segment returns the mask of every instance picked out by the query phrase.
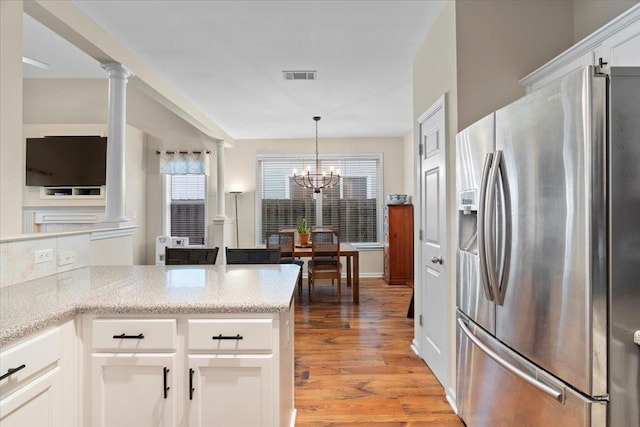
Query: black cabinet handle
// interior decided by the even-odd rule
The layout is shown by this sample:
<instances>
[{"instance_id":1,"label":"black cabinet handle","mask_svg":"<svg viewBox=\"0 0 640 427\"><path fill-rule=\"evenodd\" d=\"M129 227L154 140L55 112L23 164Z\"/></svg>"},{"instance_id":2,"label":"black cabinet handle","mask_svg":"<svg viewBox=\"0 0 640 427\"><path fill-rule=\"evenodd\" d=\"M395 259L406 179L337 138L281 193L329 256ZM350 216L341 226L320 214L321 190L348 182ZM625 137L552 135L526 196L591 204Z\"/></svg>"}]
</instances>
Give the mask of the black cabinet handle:
<instances>
[{"instance_id":1,"label":"black cabinet handle","mask_svg":"<svg viewBox=\"0 0 640 427\"><path fill-rule=\"evenodd\" d=\"M1 376L0 377L0 381L5 379L6 378L7 378L13 374L27 367L25 366L27 365L23 364L15 368L12 368L8 369L6 373Z\"/></svg>"},{"instance_id":2,"label":"black cabinet handle","mask_svg":"<svg viewBox=\"0 0 640 427\"><path fill-rule=\"evenodd\" d=\"M170 371L171 370L166 367L164 367L163 370L163 385L164 399L167 399L168 395L168 392L170 388L171 387L167 386L168 378L168 374Z\"/></svg>"},{"instance_id":3,"label":"black cabinet handle","mask_svg":"<svg viewBox=\"0 0 640 427\"><path fill-rule=\"evenodd\" d=\"M189 400L193 400L193 394L194 390L193 385L193 376L195 371L193 369L189 369Z\"/></svg>"},{"instance_id":4,"label":"black cabinet handle","mask_svg":"<svg viewBox=\"0 0 640 427\"><path fill-rule=\"evenodd\" d=\"M127 335L124 333L123 333L119 335L113 335L113 339L143 339L145 338L143 333L141 333L137 335Z\"/></svg>"},{"instance_id":5,"label":"black cabinet handle","mask_svg":"<svg viewBox=\"0 0 640 427\"><path fill-rule=\"evenodd\" d=\"M212 336L212 339L215 340L242 340L243 338L244 337L239 334L238 334L235 336L224 336L221 334L217 335L219 336Z\"/></svg>"}]
</instances>

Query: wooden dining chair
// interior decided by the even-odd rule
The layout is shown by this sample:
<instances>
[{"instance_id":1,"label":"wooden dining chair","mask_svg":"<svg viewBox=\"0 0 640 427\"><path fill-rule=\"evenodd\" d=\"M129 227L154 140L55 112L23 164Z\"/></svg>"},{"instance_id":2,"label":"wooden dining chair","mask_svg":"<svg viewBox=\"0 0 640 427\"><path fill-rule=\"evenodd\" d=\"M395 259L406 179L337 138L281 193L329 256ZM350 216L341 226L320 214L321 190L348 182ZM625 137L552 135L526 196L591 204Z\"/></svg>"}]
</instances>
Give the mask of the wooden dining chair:
<instances>
[{"instance_id":1,"label":"wooden dining chair","mask_svg":"<svg viewBox=\"0 0 640 427\"><path fill-rule=\"evenodd\" d=\"M219 247L209 248L173 248L165 247L165 265L187 265L210 264L215 264L219 250Z\"/></svg>"},{"instance_id":2,"label":"wooden dining chair","mask_svg":"<svg viewBox=\"0 0 640 427\"><path fill-rule=\"evenodd\" d=\"M334 231L334 230L333 226L327 225L321 225L319 226L312 226L311 229L312 233L314 231Z\"/></svg>"},{"instance_id":3,"label":"wooden dining chair","mask_svg":"<svg viewBox=\"0 0 640 427\"><path fill-rule=\"evenodd\" d=\"M302 295L302 270L304 262L301 258L295 257L295 236L294 232L284 231L280 231L276 232L271 232L266 234L266 246L270 249L280 249L280 264L287 264L292 263L298 265L300 268L300 273L298 277L298 293Z\"/></svg>"},{"instance_id":4,"label":"wooden dining chair","mask_svg":"<svg viewBox=\"0 0 640 427\"><path fill-rule=\"evenodd\" d=\"M238 248L234 249L226 247L226 264L278 264L280 259L280 249L248 248Z\"/></svg>"},{"instance_id":5,"label":"wooden dining chair","mask_svg":"<svg viewBox=\"0 0 640 427\"><path fill-rule=\"evenodd\" d=\"M311 258L308 262L308 282L310 299L312 299L315 291L316 280L323 279L331 279L332 283L337 280L338 298L341 296L341 273L340 252L340 238L338 233L334 231L316 231L311 233L311 243L312 247Z\"/></svg>"}]
</instances>

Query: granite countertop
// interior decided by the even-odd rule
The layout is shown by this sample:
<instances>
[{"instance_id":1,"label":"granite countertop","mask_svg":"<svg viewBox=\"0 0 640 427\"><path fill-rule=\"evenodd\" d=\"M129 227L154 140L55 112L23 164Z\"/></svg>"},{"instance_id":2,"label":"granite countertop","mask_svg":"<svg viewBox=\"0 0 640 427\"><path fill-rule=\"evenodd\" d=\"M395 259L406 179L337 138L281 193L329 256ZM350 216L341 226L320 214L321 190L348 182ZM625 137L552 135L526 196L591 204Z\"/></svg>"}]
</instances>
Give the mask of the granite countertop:
<instances>
[{"instance_id":1,"label":"granite countertop","mask_svg":"<svg viewBox=\"0 0 640 427\"><path fill-rule=\"evenodd\" d=\"M86 267L6 287L0 289L0 346L56 323L69 319L78 313L121 314L266 313L287 311L296 285L299 268L291 264L276 265L188 266L100 266Z\"/></svg>"}]
</instances>

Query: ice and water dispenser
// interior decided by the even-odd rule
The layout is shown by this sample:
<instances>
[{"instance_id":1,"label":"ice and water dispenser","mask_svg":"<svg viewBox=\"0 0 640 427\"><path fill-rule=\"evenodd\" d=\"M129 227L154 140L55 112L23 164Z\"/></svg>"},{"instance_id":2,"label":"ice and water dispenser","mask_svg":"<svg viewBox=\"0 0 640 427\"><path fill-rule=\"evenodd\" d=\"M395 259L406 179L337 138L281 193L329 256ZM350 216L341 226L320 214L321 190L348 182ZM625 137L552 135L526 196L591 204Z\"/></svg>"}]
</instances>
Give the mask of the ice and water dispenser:
<instances>
[{"instance_id":1,"label":"ice and water dispenser","mask_svg":"<svg viewBox=\"0 0 640 427\"><path fill-rule=\"evenodd\" d=\"M460 191L458 195L458 250L470 253L474 255L478 254L477 238L478 222L477 190L469 190L465 191Z\"/></svg>"}]
</instances>

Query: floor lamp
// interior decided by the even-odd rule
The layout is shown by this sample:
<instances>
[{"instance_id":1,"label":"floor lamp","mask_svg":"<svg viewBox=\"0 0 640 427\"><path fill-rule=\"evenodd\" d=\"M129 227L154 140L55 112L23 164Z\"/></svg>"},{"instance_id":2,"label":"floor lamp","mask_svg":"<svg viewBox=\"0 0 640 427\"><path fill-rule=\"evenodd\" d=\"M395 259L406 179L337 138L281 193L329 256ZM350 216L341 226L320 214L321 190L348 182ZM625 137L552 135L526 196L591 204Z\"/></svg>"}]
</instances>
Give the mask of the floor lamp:
<instances>
[{"instance_id":1,"label":"floor lamp","mask_svg":"<svg viewBox=\"0 0 640 427\"><path fill-rule=\"evenodd\" d=\"M235 218L236 238L236 248L239 248L239 235L238 214L238 196L243 193L240 191L231 191L230 194L233 194L235 199Z\"/></svg>"}]
</instances>

